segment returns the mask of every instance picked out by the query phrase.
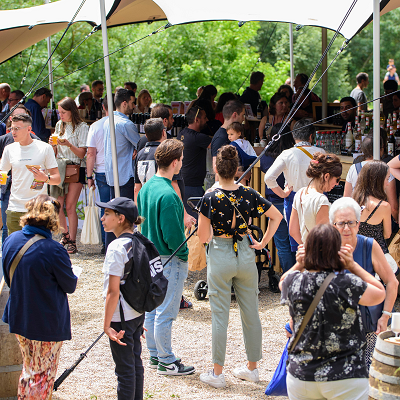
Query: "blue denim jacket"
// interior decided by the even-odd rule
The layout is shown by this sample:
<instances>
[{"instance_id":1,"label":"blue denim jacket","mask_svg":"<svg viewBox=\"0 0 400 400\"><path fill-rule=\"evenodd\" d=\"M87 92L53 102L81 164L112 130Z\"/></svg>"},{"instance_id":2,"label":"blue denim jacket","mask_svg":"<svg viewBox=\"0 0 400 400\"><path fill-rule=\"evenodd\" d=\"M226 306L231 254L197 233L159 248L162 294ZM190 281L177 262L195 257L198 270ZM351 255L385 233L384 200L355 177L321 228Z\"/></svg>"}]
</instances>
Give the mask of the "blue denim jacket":
<instances>
[{"instance_id":1,"label":"blue denim jacket","mask_svg":"<svg viewBox=\"0 0 400 400\"><path fill-rule=\"evenodd\" d=\"M116 144L118 163L119 186L123 186L128 182L130 178L134 177L134 163L132 159L133 153L140 138L136 126L125 114L124 114L115 110L114 117ZM105 172L108 185L114 186L113 169L112 165L111 142L110 135L109 118L104 123L104 140L105 162Z\"/></svg>"}]
</instances>

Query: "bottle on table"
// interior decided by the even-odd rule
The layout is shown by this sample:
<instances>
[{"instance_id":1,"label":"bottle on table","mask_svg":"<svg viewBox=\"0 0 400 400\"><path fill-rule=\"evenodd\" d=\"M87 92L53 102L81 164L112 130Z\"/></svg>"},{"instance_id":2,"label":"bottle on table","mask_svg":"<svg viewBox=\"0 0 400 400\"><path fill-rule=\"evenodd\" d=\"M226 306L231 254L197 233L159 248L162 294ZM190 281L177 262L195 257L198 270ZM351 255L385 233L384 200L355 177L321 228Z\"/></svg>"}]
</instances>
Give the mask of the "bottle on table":
<instances>
[{"instance_id":1,"label":"bottle on table","mask_svg":"<svg viewBox=\"0 0 400 400\"><path fill-rule=\"evenodd\" d=\"M395 154L396 156L400 154L400 117L398 121L397 119L397 125L395 133L394 133L396 145L395 150Z\"/></svg>"},{"instance_id":2,"label":"bottle on table","mask_svg":"<svg viewBox=\"0 0 400 400\"><path fill-rule=\"evenodd\" d=\"M358 126L357 131L355 138L355 152L358 153L361 151L361 130L360 126Z\"/></svg>"},{"instance_id":3,"label":"bottle on table","mask_svg":"<svg viewBox=\"0 0 400 400\"><path fill-rule=\"evenodd\" d=\"M380 107L380 127L383 128L385 123L385 116L383 112L383 105L381 102Z\"/></svg>"},{"instance_id":4,"label":"bottle on table","mask_svg":"<svg viewBox=\"0 0 400 400\"><path fill-rule=\"evenodd\" d=\"M353 147L353 134L352 129L350 121L347 125L347 132L345 138L345 148L347 152L348 155L352 155L351 154Z\"/></svg>"},{"instance_id":5,"label":"bottle on table","mask_svg":"<svg viewBox=\"0 0 400 400\"><path fill-rule=\"evenodd\" d=\"M55 127L58 121L58 117L57 112L55 106L55 102L53 101L52 107L51 122L51 126L54 127Z\"/></svg>"},{"instance_id":6,"label":"bottle on table","mask_svg":"<svg viewBox=\"0 0 400 400\"><path fill-rule=\"evenodd\" d=\"M365 130L364 128L363 135L364 137L368 135L370 132L370 130L369 117L366 117L365 126Z\"/></svg>"}]
</instances>

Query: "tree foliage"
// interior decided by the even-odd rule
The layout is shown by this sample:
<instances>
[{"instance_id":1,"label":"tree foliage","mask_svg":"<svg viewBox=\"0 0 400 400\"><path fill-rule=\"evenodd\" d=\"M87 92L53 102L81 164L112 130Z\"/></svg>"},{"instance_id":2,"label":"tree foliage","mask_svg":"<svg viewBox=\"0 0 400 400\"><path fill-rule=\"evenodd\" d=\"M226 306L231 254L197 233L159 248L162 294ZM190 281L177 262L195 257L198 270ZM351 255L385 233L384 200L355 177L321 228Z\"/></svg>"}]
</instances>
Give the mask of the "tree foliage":
<instances>
[{"instance_id":1,"label":"tree foliage","mask_svg":"<svg viewBox=\"0 0 400 400\"><path fill-rule=\"evenodd\" d=\"M155 101L189 100L194 98L198 86L213 83L220 93L227 91L237 92L243 81L240 94L248 84L248 76L252 69L263 71L266 76L261 95L268 100L289 75L289 31L287 23L249 22L239 28L237 22L219 21L175 26L146 38L112 55L110 59L113 89L127 81L135 81L140 89L147 88ZM74 97L78 94L80 85L98 79L104 79L104 64L102 60L71 74L70 73L104 56L100 31L90 37L67 58L54 72L56 101L67 95ZM348 94L355 85L355 75L362 71L372 74L372 24L354 38L328 71L328 99L332 101ZM0 65L0 80L26 92L34 82L47 59L46 41L42 41L8 61ZM294 53L295 73L303 72L310 74L321 56L321 29L313 27L304 27L294 33ZM400 50L396 45L400 24L400 10L394 10L381 18L381 77L385 73L388 58L396 58L400 64ZM155 21L152 25L141 24L108 29L110 53L148 35L165 24ZM75 23L60 44L53 58L53 68L93 29L88 23ZM0 9L9 9L40 5L44 1L30 0L20 2L5 0L0 4ZM343 37L338 37L328 55L328 65L343 43ZM51 38L53 48L57 44L61 36L62 31ZM21 83L32 50L25 82ZM315 83L322 73L320 67L311 84ZM321 82L314 88L317 94L321 95ZM367 90L368 99L372 97L372 83ZM45 78L48 72L47 66L40 77ZM328 43L334 32L328 32ZM48 84L47 78L41 86Z\"/></svg>"}]
</instances>

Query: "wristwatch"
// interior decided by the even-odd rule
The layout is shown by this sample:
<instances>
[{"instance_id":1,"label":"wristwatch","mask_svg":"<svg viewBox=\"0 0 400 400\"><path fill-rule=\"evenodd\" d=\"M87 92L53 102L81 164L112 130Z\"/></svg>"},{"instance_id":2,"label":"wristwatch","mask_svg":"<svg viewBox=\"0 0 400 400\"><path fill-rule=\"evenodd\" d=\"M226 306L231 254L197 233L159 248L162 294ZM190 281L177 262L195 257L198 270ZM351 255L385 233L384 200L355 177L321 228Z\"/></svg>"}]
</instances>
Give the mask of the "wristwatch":
<instances>
[{"instance_id":1,"label":"wristwatch","mask_svg":"<svg viewBox=\"0 0 400 400\"><path fill-rule=\"evenodd\" d=\"M93 178L94 177L90 176L85 177L88 179L86 180L93 180Z\"/></svg>"},{"instance_id":2,"label":"wristwatch","mask_svg":"<svg viewBox=\"0 0 400 400\"><path fill-rule=\"evenodd\" d=\"M44 182L47 184L51 183L50 182L50 178L51 180L50 172L48 175L48 179Z\"/></svg>"},{"instance_id":3,"label":"wristwatch","mask_svg":"<svg viewBox=\"0 0 400 400\"><path fill-rule=\"evenodd\" d=\"M383 314L387 315L391 317L392 315L392 313L387 311L383 310L382 313Z\"/></svg>"}]
</instances>

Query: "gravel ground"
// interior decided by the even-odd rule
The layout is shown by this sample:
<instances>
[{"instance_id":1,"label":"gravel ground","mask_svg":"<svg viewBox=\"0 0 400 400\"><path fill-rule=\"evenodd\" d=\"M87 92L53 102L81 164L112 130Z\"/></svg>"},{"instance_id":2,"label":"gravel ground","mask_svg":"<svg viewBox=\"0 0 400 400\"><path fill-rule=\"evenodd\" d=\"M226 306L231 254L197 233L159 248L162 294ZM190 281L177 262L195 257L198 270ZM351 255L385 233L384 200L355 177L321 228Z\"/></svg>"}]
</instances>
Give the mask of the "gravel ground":
<instances>
[{"instance_id":1,"label":"gravel ground","mask_svg":"<svg viewBox=\"0 0 400 400\"><path fill-rule=\"evenodd\" d=\"M263 328L263 360L259 363L260 383L252 383L239 380L232 375L232 369L246 362L238 305L233 297L231 305L225 372L227 387L223 389L215 389L200 382L199 374L212 368L211 357L211 314L208 299L201 301L196 300L193 293L194 284L199 280L206 278L205 270L198 272L190 272L184 290L185 297L193 303L193 309L181 310L173 328L173 347L175 354L182 358L184 364L196 366L195 374L183 377L173 377L159 376L154 369L145 368L144 391L144 399L247 399L283 399L287 397L273 397L265 396L264 391L274 372L286 342L284 326L288 318L288 309L279 304L280 296L269 291L267 273L263 271L260 286L260 316ZM102 267L104 256L100 255L100 246L83 246L78 242L79 253L71 256L73 264L81 266L84 270L79 281L75 293L69 296L72 321L72 340L64 343L61 353L57 377L77 360L79 356L97 337L102 332L104 303L101 295L103 282ZM104 400L109 399L116 399L116 389L117 383L114 371L114 366L107 338L103 336L82 362L53 395L53 400L92 399ZM142 357L145 366L148 362L149 356L144 339Z\"/></svg>"}]
</instances>

